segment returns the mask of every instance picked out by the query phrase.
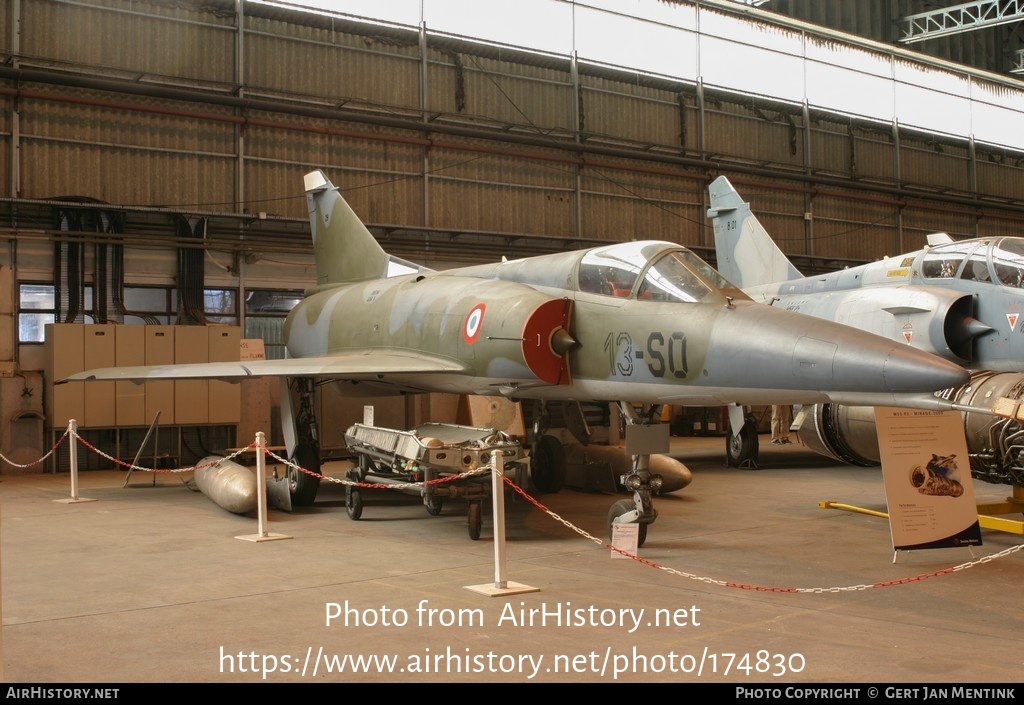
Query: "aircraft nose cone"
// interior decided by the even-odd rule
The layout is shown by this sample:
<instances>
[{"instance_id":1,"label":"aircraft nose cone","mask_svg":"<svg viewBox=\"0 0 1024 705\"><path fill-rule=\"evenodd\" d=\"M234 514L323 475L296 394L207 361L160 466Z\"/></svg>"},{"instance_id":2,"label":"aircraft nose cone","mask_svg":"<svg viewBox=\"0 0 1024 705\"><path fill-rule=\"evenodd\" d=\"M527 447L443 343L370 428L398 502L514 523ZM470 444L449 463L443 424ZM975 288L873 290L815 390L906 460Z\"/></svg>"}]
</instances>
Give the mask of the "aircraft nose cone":
<instances>
[{"instance_id":1,"label":"aircraft nose cone","mask_svg":"<svg viewBox=\"0 0 1024 705\"><path fill-rule=\"evenodd\" d=\"M865 394L928 393L965 384L970 375L956 364L902 343L839 324L751 302L737 302L737 306L720 319L719 341L742 340L740 345L725 344L725 348L732 347L732 361L719 366L721 371L733 379L744 379L751 384L770 376L776 380L779 389L810 390L845 393L849 395ZM725 354L715 354L715 359L724 360Z\"/></svg>"},{"instance_id":2,"label":"aircraft nose cone","mask_svg":"<svg viewBox=\"0 0 1024 705\"><path fill-rule=\"evenodd\" d=\"M856 386L850 387L848 383L856 384L859 378L863 383L873 379L880 382L886 391L894 393L908 393L931 392L965 384L971 376L965 369L952 362L901 343L881 339L890 346L887 350L857 350L863 345L846 344L837 351L835 362L836 377L844 383L842 388L856 390ZM885 354L880 366L875 357L878 353Z\"/></svg>"}]
</instances>

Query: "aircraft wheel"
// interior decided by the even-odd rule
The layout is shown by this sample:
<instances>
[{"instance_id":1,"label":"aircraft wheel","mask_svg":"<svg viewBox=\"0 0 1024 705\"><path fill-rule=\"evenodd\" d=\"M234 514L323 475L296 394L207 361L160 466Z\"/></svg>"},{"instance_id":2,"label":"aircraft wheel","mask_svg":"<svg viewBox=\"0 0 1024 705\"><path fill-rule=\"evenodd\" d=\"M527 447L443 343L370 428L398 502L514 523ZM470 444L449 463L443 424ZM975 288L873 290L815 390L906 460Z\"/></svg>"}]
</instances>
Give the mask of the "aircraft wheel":
<instances>
[{"instance_id":1,"label":"aircraft wheel","mask_svg":"<svg viewBox=\"0 0 1024 705\"><path fill-rule=\"evenodd\" d=\"M320 478L295 469L289 465L287 469L287 476L293 506L309 506L313 504L320 484ZM319 451L316 445L301 442L296 448L291 459L292 463L312 472L319 473L320 469Z\"/></svg>"},{"instance_id":2,"label":"aircraft wheel","mask_svg":"<svg viewBox=\"0 0 1024 705\"><path fill-rule=\"evenodd\" d=\"M734 435L730 429L726 437L727 464L732 467L739 467L747 463L752 463L756 462L759 450L759 444L756 423L751 419L747 417L738 435Z\"/></svg>"},{"instance_id":3,"label":"aircraft wheel","mask_svg":"<svg viewBox=\"0 0 1024 705\"><path fill-rule=\"evenodd\" d=\"M470 502L468 509L467 519L469 536L474 541L479 539L481 535L482 523L482 506L480 502Z\"/></svg>"},{"instance_id":4,"label":"aircraft wheel","mask_svg":"<svg viewBox=\"0 0 1024 705\"><path fill-rule=\"evenodd\" d=\"M621 516L636 509L636 502L631 499L622 499L614 503L610 508L608 514L608 532L609 540L613 539L613 525L616 519ZM638 533L638 548L643 546L647 536L647 524L640 523Z\"/></svg>"},{"instance_id":5,"label":"aircraft wheel","mask_svg":"<svg viewBox=\"0 0 1024 705\"><path fill-rule=\"evenodd\" d=\"M361 493L358 489L350 488L346 497L346 511L351 520L360 520L363 508L363 501Z\"/></svg>"},{"instance_id":6,"label":"aircraft wheel","mask_svg":"<svg viewBox=\"0 0 1024 705\"><path fill-rule=\"evenodd\" d=\"M566 454L565 449L560 440L554 436L544 435L537 440L531 462L531 472L533 483L537 490L542 493L557 493L564 485L566 474Z\"/></svg>"},{"instance_id":7,"label":"aircraft wheel","mask_svg":"<svg viewBox=\"0 0 1024 705\"><path fill-rule=\"evenodd\" d=\"M432 516L437 516L441 514L443 509L444 501L442 498L434 496L426 500L425 505L427 512Z\"/></svg>"}]
</instances>

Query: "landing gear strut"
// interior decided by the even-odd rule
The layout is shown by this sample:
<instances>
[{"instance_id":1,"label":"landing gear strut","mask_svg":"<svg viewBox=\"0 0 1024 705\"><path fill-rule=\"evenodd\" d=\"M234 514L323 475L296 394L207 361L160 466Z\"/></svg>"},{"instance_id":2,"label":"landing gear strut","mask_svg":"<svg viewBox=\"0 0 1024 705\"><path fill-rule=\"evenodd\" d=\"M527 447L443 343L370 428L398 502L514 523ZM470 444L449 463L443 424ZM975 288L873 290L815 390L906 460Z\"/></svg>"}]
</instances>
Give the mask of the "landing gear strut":
<instances>
[{"instance_id":1,"label":"landing gear strut","mask_svg":"<svg viewBox=\"0 0 1024 705\"><path fill-rule=\"evenodd\" d=\"M547 418L546 404L542 401L541 411L533 425L532 432L530 473L533 484L537 491L541 493L556 493L561 490L565 483L567 471L567 461L565 449L560 440L554 436L545 434L544 422Z\"/></svg>"},{"instance_id":2,"label":"landing gear strut","mask_svg":"<svg viewBox=\"0 0 1024 705\"><path fill-rule=\"evenodd\" d=\"M295 416L294 425L296 436L294 449L290 459L293 463L315 475L288 466L287 475L292 502L296 506L309 506L313 504L320 484L320 452L317 423L313 407L314 382L310 378L295 378L291 385L298 394L298 412ZM291 399L289 395L288 400L290 407Z\"/></svg>"},{"instance_id":3,"label":"landing gear strut","mask_svg":"<svg viewBox=\"0 0 1024 705\"><path fill-rule=\"evenodd\" d=\"M655 405L645 419L641 418L631 403L619 402L619 409L626 423L627 449L642 451L632 455L632 470L627 474L620 476L620 483L633 494L633 499L622 499L613 504L608 513L608 532L611 539L614 523L639 523L638 546L643 546L647 536L647 527L657 519L657 512L653 507L652 497L659 492L662 486L662 476L651 473L649 468L650 454L668 451L668 427L660 422L661 405Z\"/></svg>"}]
</instances>

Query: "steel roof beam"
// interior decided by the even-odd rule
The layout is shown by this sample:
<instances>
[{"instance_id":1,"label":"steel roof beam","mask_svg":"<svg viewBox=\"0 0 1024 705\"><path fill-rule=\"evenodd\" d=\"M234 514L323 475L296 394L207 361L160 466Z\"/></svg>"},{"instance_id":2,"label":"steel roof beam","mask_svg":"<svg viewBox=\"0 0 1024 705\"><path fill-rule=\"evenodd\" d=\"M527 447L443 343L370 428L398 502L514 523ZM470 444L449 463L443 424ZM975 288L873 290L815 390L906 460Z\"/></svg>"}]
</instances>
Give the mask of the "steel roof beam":
<instances>
[{"instance_id":1,"label":"steel roof beam","mask_svg":"<svg viewBox=\"0 0 1024 705\"><path fill-rule=\"evenodd\" d=\"M900 33L899 42L906 44L917 42L941 36L945 36L1024 20L1024 0L986 0L967 3L928 12L907 16L900 19Z\"/></svg>"}]
</instances>

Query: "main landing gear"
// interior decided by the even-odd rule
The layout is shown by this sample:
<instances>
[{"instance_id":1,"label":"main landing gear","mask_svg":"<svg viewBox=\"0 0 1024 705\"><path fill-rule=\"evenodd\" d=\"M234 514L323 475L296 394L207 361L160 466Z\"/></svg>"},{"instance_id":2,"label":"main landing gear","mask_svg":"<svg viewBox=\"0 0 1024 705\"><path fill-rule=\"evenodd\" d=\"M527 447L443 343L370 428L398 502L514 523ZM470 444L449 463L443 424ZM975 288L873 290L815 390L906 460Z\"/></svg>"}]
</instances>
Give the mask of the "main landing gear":
<instances>
[{"instance_id":1,"label":"main landing gear","mask_svg":"<svg viewBox=\"0 0 1024 705\"><path fill-rule=\"evenodd\" d=\"M321 464L317 422L313 407L314 381L310 378L293 378L290 382L286 381L282 383L282 413L294 418L282 420L286 435L292 429L295 435L286 445L292 450L289 460L294 464L310 472L308 473L287 465L287 480L293 506L309 506L313 504L319 488ZM297 414L294 409L293 393L297 396Z\"/></svg>"},{"instance_id":2,"label":"main landing gear","mask_svg":"<svg viewBox=\"0 0 1024 705\"><path fill-rule=\"evenodd\" d=\"M545 434L549 411L546 403L541 401L540 412L532 425L530 448L530 475L534 488L541 493L558 493L564 485L567 473L567 459L565 449L560 439L554 436Z\"/></svg>"}]
</instances>

